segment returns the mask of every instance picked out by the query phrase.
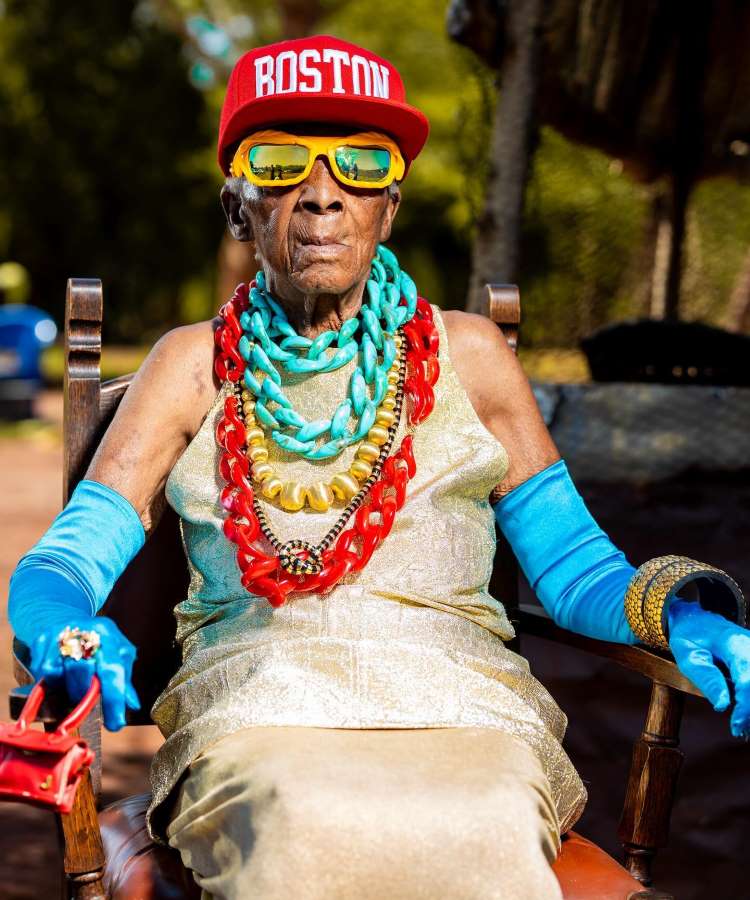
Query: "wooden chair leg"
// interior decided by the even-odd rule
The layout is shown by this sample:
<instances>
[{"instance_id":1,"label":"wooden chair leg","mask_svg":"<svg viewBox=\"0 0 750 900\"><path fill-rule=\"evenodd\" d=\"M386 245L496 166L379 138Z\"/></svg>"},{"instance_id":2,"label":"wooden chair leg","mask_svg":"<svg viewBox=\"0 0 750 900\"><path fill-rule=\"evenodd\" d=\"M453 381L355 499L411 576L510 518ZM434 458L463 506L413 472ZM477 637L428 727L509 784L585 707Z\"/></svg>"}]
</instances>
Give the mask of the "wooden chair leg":
<instances>
[{"instance_id":1,"label":"wooden chair leg","mask_svg":"<svg viewBox=\"0 0 750 900\"><path fill-rule=\"evenodd\" d=\"M75 801L70 813L56 815L59 836L63 858L64 879L63 900L108 900L103 885L105 859L91 778L88 770L77 790Z\"/></svg>"},{"instance_id":2,"label":"wooden chair leg","mask_svg":"<svg viewBox=\"0 0 750 900\"><path fill-rule=\"evenodd\" d=\"M78 787L70 814L55 814L59 846L63 862L61 900L108 900L103 884L104 869L106 861L97 812L96 796L90 768L85 773ZM92 728L98 729L98 721L91 723L93 712L76 732L86 731L85 737L88 741L94 736ZM58 722L44 722L45 731L54 731Z\"/></svg>"},{"instance_id":3,"label":"wooden chair leg","mask_svg":"<svg viewBox=\"0 0 750 900\"><path fill-rule=\"evenodd\" d=\"M652 884L652 865L657 849L667 845L670 820L678 776L684 756L678 748L680 727L684 704L684 695L680 691L654 681L644 729L634 748L623 813L618 832L625 851L625 864L632 875L646 887Z\"/></svg>"}]
</instances>

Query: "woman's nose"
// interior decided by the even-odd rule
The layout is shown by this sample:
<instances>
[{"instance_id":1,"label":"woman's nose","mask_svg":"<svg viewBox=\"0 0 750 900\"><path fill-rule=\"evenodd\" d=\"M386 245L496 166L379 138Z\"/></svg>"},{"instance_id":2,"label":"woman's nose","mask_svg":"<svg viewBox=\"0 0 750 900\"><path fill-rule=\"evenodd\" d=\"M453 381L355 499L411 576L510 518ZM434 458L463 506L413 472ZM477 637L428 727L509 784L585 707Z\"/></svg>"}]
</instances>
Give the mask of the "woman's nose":
<instances>
[{"instance_id":1,"label":"woman's nose","mask_svg":"<svg viewBox=\"0 0 750 900\"><path fill-rule=\"evenodd\" d=\"M310 173L300 187L299 200L300 206L307 211L317 214L323 214L342 211L344 204L344 193L341 186L332 174L328 160L319 156L315 161Z\"/></svg>"}]
</instances>

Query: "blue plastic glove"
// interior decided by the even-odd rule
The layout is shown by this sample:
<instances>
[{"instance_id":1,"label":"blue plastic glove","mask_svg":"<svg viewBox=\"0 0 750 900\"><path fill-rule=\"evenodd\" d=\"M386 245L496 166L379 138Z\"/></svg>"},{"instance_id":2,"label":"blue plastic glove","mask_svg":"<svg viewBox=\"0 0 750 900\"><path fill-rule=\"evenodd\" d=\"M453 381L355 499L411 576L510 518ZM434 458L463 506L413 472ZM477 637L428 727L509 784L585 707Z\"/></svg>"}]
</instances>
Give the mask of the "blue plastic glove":
<instances>
[{"instance_id":1,"label":"blue plastic glove","mask_svg":"<svg viewBox=\"0 0 750 900\"><path fill-rule=\"evenodd\" d=\"M105 727L111 731L116 731L125 726L125 706L135 710L140 709L140 702L131 681L133 664L136 657L136 648L119 629L115 622L105 616L89 617L71 614L53 625L48 624L38 632L31 645L31 658L30 669L36 680L43 677L50 685L63 684L71 701L77 704L87 691L94 673L100 678L103 716ZM78 660L60 655L57 637L66 625L99 632L101 640L100 646L91 659Z\"/></svg>"},{"instance_id":2,"label":"blue plastic glove","mask_svg":"<svg viewBox=\"0 0 750 900\"><path fill-rule=\"evenodd\" d=\"M715 613L704 610L699 604L675 598L670 604L668 612L669 644L680 671L698 687L717 711L726 710L730 704L730 691L725 677L716 664L717 660L723 663L729 671L734 687L735 705L730 722L731 732L736 737L750 737L750 631Z\"/></svg>"},{"instance_id":3,"label":"blue plastic glove","mask_svg":"<svg viewBox=\"0 0 750 900\"><path fill-rule=\"evenodd\" d=\"M94 615L103 605L116 581L145 542L145 533L137 512L123 496L108 486L85 479L76 488L69 502L37 544L22 558L11 578L8 605L9 621L17 637L32 650L31 670L36 678L43 677L53 683L62 681L72 701L77 703L87 690L94 673L100 677L105 727L116 731L125 724L125 706L138 710L140 705L131 681L132 668L137 650L111 619ZM100 648L90 660L76 661L59 655L57 637L66 625L97 631L101 638Z\"/></svg>"}]
</instances>

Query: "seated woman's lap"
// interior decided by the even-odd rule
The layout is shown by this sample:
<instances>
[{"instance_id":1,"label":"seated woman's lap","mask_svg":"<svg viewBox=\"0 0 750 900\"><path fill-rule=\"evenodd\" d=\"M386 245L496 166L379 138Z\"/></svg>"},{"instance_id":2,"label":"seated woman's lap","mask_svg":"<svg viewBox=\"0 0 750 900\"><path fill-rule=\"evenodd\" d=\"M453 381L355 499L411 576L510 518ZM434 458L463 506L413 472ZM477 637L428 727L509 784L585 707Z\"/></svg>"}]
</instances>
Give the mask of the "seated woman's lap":
<instances>
[{"instance_id":1,"label":"seated woman's lap","mask_svg":"<svg viewBox=\"0 0 750 900\"><path fill-rule=\"evenodd\" d=\"M553 900L561 895L549 864L557 854L558 825L547 779L532 751L521 741L498 730L473 728L375 730L292 727L254 727L241 730L210 745L194 761L180 787L167 836L202 887L204 900L351 900L416 900L439 897L466 900Z\"/></svg>"}]
</instances>

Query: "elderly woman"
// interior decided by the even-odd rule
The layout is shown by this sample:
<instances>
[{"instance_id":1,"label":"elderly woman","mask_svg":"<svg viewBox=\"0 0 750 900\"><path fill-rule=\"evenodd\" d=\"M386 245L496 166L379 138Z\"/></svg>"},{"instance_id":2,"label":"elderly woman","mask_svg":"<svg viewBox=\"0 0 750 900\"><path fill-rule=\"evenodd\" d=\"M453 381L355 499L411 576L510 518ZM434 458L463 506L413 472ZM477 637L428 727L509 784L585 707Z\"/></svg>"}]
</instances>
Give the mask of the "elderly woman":
<instances>
[{"instance_id":1,"label":"elderly woman","mask_svg":"<svg viewBox=\"0 0 750 900\"><path fill-rule=\"evenodd\" d=\"M718 571L699 602L677 599L673 590L708 568L670 556L635 571L590 518L538 413L528 382L498 330L482 317L439 311L417 296L415 285L386 246L400 201L399 185L427 138L426 117L405 103L402 81L392 65L360 48L326 36L262 47L241 58L232 74L221 119L218 160L227 178L220 194L231 232L238 241L253 241L260 269L252 285L240 285L216 321L178 328L159 340L132 384L83 481L42 541L20 562L12 582L9 617L18 636L32 647L34 675L64 680L72 699L80 699L95 672L100 676L106 726L115 731L138 700L129 680L135 651L111 620L96 616L112 585L154 526L165 498L179 514L192 578L187 598L174 609L184 662L151 711L167 739L153 761L152 835L178 849L207 898L559 898L552 869L561 833L573 824L585 803L584 787L561 746L566 719L520 657L503 646L514 635L501 603L488 594L496 516L536 592L557 622L582 633L611 640L671 646L681 667L720 709L730 705L729 688L714 659L725 661L735 682L734 733L750 729L750 635L735 622L745 614L734 583Z\"/></svg>"}]
</instances>

